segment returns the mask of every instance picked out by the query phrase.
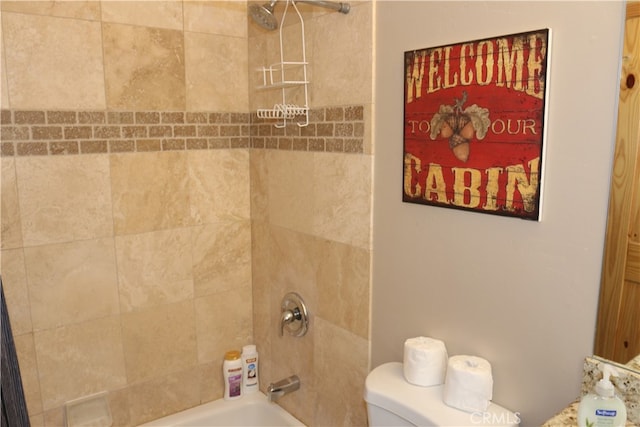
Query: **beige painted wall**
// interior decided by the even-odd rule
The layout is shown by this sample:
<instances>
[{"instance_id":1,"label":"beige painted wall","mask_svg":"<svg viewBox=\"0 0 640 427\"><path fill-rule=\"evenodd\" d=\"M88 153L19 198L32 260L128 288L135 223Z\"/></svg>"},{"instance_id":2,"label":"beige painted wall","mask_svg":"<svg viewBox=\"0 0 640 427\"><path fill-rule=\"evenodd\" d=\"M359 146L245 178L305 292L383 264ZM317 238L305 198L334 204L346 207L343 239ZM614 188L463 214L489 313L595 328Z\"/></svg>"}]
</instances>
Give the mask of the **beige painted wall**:
<instances>
[{"instance_id":1,"label":"beige painted wall","mask_svg":"<svg viewBox=\"0 0 640 427\"><path fill-rule=\"evenodd\" d=\"M401 359L404 339L422 334L445 340L450 354L474 354L488 359L493 367L495 401L521 414L524 426L538 425L580 395L583 359L592 352L613 143L624 4L620 2L415 2L379 1L376 22L375 144L374 241L372 300L372 366ZM531 222L401 202L403 97L403 51L549 27L552 32L551 60L542 221Z\"/></svg>"}]
</instances>

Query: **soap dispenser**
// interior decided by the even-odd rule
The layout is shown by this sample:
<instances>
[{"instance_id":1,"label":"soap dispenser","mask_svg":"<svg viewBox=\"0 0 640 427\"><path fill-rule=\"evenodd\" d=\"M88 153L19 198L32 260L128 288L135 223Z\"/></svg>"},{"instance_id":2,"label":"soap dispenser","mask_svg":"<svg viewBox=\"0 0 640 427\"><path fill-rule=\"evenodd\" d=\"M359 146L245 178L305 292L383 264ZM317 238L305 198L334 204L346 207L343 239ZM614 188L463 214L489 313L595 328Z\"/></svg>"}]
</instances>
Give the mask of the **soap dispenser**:
<instances>
[{"instance_id":1,"label":"soap dispenser","mask_svg":"<svg viewBox=\"0 0 640 427\"><path fill-rule=\"evenodd\" d=\"M595 387L595 393L590 393L586 395L581 399L578 410L578 427L601 427L605 426L616 427L624 427L627 420L626 408L624 403L615 393L614 386L610 380L610 376L617 376L617 370L613 366L606 364L602 364L603 378L598 381Z\"/></svg>"}]
</instances>

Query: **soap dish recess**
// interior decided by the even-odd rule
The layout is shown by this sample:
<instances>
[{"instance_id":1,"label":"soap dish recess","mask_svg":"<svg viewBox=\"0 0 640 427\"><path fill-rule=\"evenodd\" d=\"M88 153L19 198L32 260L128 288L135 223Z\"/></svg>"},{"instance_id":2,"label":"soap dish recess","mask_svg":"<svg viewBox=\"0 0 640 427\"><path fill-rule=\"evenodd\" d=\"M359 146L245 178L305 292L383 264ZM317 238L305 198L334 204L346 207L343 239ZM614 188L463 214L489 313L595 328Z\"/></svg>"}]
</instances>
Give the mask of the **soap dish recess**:
<instances>
[{"instance_id":1,"label":"soap dish recess","mask_svg":"<svg viewBox=\"0 0 640 427\"><path fill-rule=\"evenodd\" d=\"M106 392L102 392L94 395L84 397L65 403L65 427L111 427L113 423Z\"/></svg>"}]
</instances>

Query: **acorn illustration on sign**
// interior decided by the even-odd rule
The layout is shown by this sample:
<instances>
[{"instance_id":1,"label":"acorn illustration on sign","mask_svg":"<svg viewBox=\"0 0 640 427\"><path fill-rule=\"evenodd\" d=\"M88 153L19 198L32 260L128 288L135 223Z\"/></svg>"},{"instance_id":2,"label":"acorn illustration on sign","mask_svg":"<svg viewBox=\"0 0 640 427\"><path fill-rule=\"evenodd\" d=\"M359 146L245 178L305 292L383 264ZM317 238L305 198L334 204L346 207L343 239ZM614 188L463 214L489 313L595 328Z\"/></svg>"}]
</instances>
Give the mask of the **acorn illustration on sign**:
<instances>
[{"instance_id":1,"label":"acorn illustration on sign","mask_svg":"<svg viewBox=\"0 0 640 427\"><path fill-rule=\"evenodd\" d=\"M490 124L489 115L489 110L474 104L463 110L462 107L467 100L467 92L463 91L461 99L454 99L455 103L453 106L445 105L441 105L438 112L434 115L431 121L431 131L430 136L433 141L439 134L441 137L449 139L449 146L456 158L464 162L468 160L470 153L470 147L469 143L475 132L476 139L481 140L485 137Z\"/></svg>"}]
</instances>

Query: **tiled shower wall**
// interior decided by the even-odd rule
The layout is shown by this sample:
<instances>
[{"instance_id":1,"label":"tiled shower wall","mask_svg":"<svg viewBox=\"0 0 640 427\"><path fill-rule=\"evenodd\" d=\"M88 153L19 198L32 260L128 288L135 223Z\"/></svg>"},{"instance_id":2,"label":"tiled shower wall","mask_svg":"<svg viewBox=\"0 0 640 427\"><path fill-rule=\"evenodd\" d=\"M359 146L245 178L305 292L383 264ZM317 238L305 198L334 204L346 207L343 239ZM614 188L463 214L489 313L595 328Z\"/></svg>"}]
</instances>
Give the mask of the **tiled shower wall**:
<instances>
[{"instance_id":1,"label":"tiled shower wall","mask_svg":"<svg viewBox=\"0 0 640 427\"><path fill-rule=\"evenodd\" d=\"M372 161L371 114L373 104L372 85L374 1L351 2L351 12L346 15L307 5L300 5L304 21L307 59L309 63L309 97L312 108L326 108L325 118L339 118L343 122L333 128L336 138L325 141L325 152L295 150L297 137L291 142L292 150L254 149L251 153L252 260L254 308L254 338L268 362L263 367L262 381L284 378L292 374L299 374L302 384L301 390L281 398L280 404L310 426L366 426L366 411L363 396L364 382L369 366L369 343ZM287 291L296 291L303 296L312 314L309 333L303 338L280 337L276 328L280 314L280 300ZM251 24L249 30L249 71L279 62L279 31L266 32ZM300 22L289 8L282 34L285 60L294 61L301 59ZM254 87L262 82L257 72L255 78L249 75L250 109L268 107L279 101L279 92L261 91ZM305 135L309 132L324 133L328 125L316 122L311 114L313 127L307 128L286 127L286 133ZM260 141L262 130L280 135L282 129L261 126L253 142ZM281 23L284 4L280 1L275 10ZM294 88L287 101L301 102ZM266 147L273 147L273 138L264 136ZM288 144L286 137L279 137L279 141Z\"/></svg>"},{"instance_id":2,"label":"tiled shower wall","mask_svg":"<svg viewBox=\"0 0 640 427\"><path fill-rule=\"evenodd\" d=\"M104 390L108 390L116 425L130 426L220 396L220 367L223 352L252 340L251 239L249 192L249 118L247 96L246 18L244 4L233 2L2 2L2 274L14 330L32 425L61 426L63 402ZM224 67L214 67L224 57Z\"/></svg>"},{"instance_id":3,"label":"tiled shower wall","mask_svg":"<svg viewBox=\"0 0 640 427\"><path fill-rule=\"evenodd\" d=\"M251 271L248 169L249 153L247 149L220 149L212 150L183 150L67 155L23 155L2 157L2 271L32 425L62 425L62 403L100 391L109 391L116 425L132 425L214 398L220 394L219 368L225 348L236 348L252 339ZM115 145L135 142L125 138Z\"/></svg>"},{"instance_id":4,"label":"tiled shower wall","mask_svg":"<svg viewBox=\"0 0 640 427\"><path fill-rule=\"evenodd\" d=\"M335 52L309 46L321 67L314 69L318 91L314 96L310 127L278 129L250 118L254 108L249 64L266 60L257 46L273 42L273 34L247 29L246 3L233 1L97 2L2 2L2 73L0 85L2 112L2 273L33 426L62 424L62 402L107 389L117 425L132 425L222 396L220 368L223 351L255 340L261 353L262 384L296 372L304 382L300 392L284 398L281 403L309 425L364 424L362 388L368 365L371 138L369 134L371 102L370 68L350 77L330 65L334 59L350 65L371 63L371 6L363 3L347 17L308 10L311 46L331 27L336 36L359 39ZM280 297L292 289L304 295L312 314L312 332L301 340L277 336Z\"/></svg>"}]
</instances>

